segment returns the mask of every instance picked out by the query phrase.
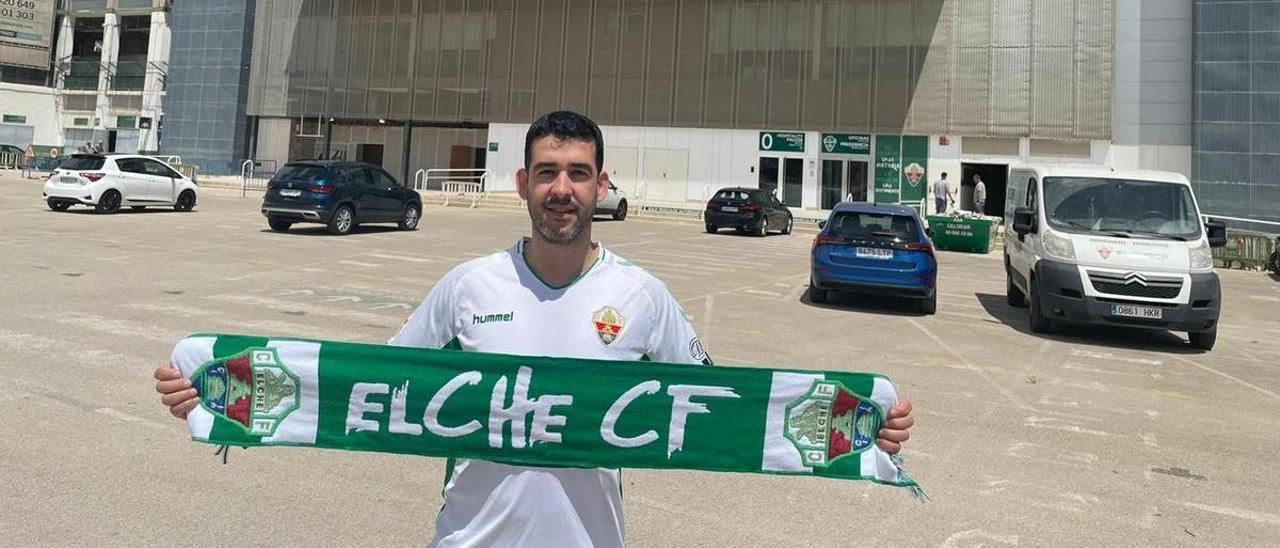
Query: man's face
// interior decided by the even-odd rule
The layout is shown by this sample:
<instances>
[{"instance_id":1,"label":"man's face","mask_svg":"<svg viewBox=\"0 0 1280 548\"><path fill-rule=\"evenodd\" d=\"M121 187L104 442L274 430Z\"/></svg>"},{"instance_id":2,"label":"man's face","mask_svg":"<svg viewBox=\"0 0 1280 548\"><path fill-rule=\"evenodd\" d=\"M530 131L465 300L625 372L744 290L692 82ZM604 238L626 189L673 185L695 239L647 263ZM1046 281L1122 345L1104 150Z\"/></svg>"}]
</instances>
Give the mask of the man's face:
<instances>
[{"instance_id":1,"label":"man's face","mask_svg":"<svg viewBox=\"0 0 1280 548\"><path fill-rule=\"evenodd\" d=\"M517 189L522 199L526 200L534 230L550 243L564 245L577 242L588 229L598 201L605 197L609 185L607 174L598 172L595 163L595 147L593 143L575 139L563 140L549 136L538 139L532 146L529 167L517 172Z\"/></svg>"}]
</instances>

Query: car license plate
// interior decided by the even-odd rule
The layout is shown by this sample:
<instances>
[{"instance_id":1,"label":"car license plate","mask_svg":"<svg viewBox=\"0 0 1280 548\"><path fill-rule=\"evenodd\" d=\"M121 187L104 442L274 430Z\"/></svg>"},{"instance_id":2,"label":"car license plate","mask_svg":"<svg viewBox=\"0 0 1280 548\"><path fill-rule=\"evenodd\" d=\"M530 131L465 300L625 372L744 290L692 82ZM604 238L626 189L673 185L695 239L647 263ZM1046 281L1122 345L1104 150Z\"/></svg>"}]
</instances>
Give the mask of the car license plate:
<instances>
[{"instance_id":1,"label":"car license plate","mask_svg":"<svg viewBox=\"0 0 1280 548\"><path fill-rule=\"evenodd\" d=\"M866 258L884 260L892 259L893 255L893 251L891 249L858 247L855 252L856 257L861 258Z\"/></svg>"},{"instance_id":2,"label":"car license plate","mask_svg":"<svg viewBox=\"0 0 1280 548\"><path fill-rule=\"evenodd\" d=\"M296 197L301 195L301 191L296 189L283 189L279 192L281 196L290 197Z\"/></svg>"},{"instance_id":3,"label":"car license plate","mask_svg":"<svg viewBox=\"0 0 1280 548\"><path fill-rule=\"evenodd\" d=\"M1121 305L1117 304L1112 306L1112 314L1116 316L1133 317L1147 319L1162 319L1162 308L1128 305Z\"/></svg>"},{"instance_id":4,"label":"car license plate","mask_svg":"<svg viewBox=\"0 0 1280 548\"><path fill-rule=\"evenodd\" d=\"M64 183L79 183L79 178L72 176L62 176L59 180Z\"/></svg>"},{"instance_id":5,"label":"car license plate","mask_svg":"<svg viewBox=\"0 0 1280 548\"><path fill-rule=\"evenodd\" d=\"M722 212L728 212L735 213L739 211L739 208L734 206L722 206L721 209Z\"/></svg>"}]
</instances>

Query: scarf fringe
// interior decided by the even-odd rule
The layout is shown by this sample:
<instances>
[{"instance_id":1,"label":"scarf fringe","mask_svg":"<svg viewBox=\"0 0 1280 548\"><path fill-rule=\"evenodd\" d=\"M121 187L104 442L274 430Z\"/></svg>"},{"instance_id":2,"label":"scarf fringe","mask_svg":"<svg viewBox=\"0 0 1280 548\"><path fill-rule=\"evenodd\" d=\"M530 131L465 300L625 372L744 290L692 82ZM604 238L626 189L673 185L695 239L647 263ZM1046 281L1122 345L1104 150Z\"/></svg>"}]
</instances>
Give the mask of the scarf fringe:
<instances>
[{"instance_id":1,"label":"scarf fringe","mask_svg":"<svg viewBox=\"0 0 1280 548\"><path fill-rule=\"evenodd\" d=\"M899 477L912 484L906 487L914 499L922 504L931 500L920 485L907 473L903 467L904 459L900 454L894 454L889 457L897 469Z\"/></svg>"}]
</instances>

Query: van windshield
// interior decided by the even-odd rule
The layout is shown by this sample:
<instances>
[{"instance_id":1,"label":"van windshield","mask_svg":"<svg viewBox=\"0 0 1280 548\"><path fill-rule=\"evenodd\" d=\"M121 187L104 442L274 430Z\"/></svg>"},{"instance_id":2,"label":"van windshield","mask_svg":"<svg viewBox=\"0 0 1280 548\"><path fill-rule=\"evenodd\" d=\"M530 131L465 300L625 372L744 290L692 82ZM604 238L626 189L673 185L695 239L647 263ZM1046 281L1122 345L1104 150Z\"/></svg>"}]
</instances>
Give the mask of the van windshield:
<instances>
[{"instance_id":1,"label":"van windshield","mask_svg":"<svg viewBox=\"0 0 1280 548\"><path fill-rule=\"evenodd\" d=\"M1200 237L1200 224L1189 187L1173 183L1120 179L1075 177L1048 177L1043 180L1045 215L1052 228L1069 232L1092 232L1118 236L1142 236L1183 240L1191 240Z\"/></svg>"}]
</instances>

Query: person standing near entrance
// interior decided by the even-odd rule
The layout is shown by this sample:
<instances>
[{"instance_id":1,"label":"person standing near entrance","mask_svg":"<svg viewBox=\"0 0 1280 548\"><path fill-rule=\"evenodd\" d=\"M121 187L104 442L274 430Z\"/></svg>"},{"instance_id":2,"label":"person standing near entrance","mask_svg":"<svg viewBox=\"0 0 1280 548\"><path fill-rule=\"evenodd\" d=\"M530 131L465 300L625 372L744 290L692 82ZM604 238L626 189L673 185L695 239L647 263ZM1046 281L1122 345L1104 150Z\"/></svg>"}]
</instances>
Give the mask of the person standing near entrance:
<instances>
[{"instance_id":1,"label":"person standing near entrance","mask_svg":"<svg viewBox=\"0 0 1280 548\"><path fill-rule=\"evenodd\" d=\"M947 180L947 173L943 172L940 179L934 183L933 188L935 196L936 213L940 215L946 213L950 197L950 186Z\"/></svg>"},{"instance_id":2,"label":"person standing near entrance","mask_svg":"<svg viewBox=\"0 0 1280 548\"><path fill-rule=\"evenodd\" d=\"M973 178L975 186L973 197L974 201L974 212L981 214L985 214L985 205L987 197L987 191L984 183L981 179L980 175L975 174Z\"/></svg>"}]
</instances>

